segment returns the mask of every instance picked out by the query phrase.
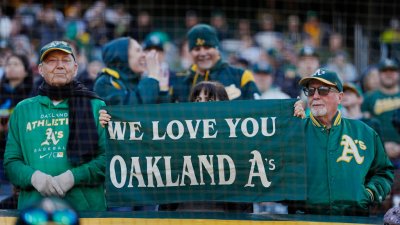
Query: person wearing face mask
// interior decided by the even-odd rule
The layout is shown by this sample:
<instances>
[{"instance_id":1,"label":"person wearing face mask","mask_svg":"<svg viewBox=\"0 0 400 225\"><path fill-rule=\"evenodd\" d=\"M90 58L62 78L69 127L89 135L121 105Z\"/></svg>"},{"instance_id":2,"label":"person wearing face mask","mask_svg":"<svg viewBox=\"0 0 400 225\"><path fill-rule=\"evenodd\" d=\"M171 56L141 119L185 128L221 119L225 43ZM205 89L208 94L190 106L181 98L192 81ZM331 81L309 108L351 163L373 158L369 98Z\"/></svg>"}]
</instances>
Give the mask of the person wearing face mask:
<instances>
[{"instance_id":1,"label":"person wearing face mask","mask_svg":"<svg viewBox=\"0 0 400 225\"><path fill-rule=\"evenodd\" d=\"M344 118L338 108L343 98L343 84L335 72L320 68L312 76L301 79L299 83L303 88L311 112L309 117L304 120L306 139L307 188L307 200L289 204L289 213L323 214L330 215L369 216L369 206L376 204L380 204L390 192L393 181L393 166L385 152L381 139L373 129L361 121Z\"/></svg>"},{"instance_id":2,"label":"person wearing face mask","mask_svg":"<svg viewBox=\"0 0 400 225\"><path fill-rule=\"evenodd\" d=\"M249 70L244 70L230 65L222 60L219 46L219 42L216 31L213 27L206 24L197 24L188 31L187 36L190 54L193 60L193 64L190 69L182 73L177 73L177 80L173 86L172 101L175 102L185 102L189 101L190 91L196 84L202 81L217 81L224 86L228 94L230 100L234 100L255 99L259 94L253 75Z\"/></svg>"},{"instance_id":3,"label":"person wearing face mask","mask_svg":"<svg viewBox=\"0 0 400 225\"><path fill-rule=\"evenodd\" d=\"M127 105L144 104L157 103L169 101L168 92L169 87L164 82L160 84L161 74L160 76L161 67L155 50L145 53L139 43L134 39L127 37L120 37L109 42L102 48L102 55L106 68L102 69L94 85L94 90L99 96L103 98L108 105ZM141 76L146 72L148 76Z\"/></svg>"}]
</instances>

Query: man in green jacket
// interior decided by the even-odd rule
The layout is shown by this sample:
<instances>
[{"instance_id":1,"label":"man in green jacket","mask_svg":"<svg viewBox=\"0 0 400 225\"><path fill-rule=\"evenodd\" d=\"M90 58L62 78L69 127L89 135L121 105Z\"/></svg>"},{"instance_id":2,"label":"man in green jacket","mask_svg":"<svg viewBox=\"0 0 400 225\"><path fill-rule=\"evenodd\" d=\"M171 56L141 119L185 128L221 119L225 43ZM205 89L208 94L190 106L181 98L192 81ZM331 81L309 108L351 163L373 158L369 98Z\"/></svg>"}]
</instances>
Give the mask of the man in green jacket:
<instances>
[{"instance_id":1,"label":"man in green jacket","mask_svg":"<svg viewBox=\"0 0 400 225\"><path fill-rule=\"evenodd\" d=\"M393 180L393 167L384 150L383 144L375 131L360 121L343 118L338 108L343 96L343 85L335 72L319 68L311 77L303 78L299 83L303 88L311 112L309 118L304 120L305 124L307 157L307 201L289 206L289 212L300 211L310 214L347 215L364 216L369 215L369 206L375 203L381 203L390 191Z\"/></svg>"},{"instance_id":2,"label":"man in green jacket","mask_svg":"<svg viewBox=\"0 0 400 225\"><path fill-rule=\"evenodd\" d=\"M234 67L223 61L220 54L218 37L214 28L205 24L198 24L190 29L187 35L190 53L194 63L189 70L182 73L176 73L177 77L172 88L172 102L187 102L192 88L198 83L202 81L217 81L225 86L229 99L232 100L255 99L255 96L260 95L255 83L253 75L249 70L244 70L240 68Z\"/></svg>"},{"instance_id":3,"label":"man in green jacket","mask_svg":"<svg viewBox=\"0 0 400 225\"><path fill-rule=\"evenodd\" d=\"M22 209L46 196L53 196L62 197L78 210L90 210L101 211L106 209L104 190L105 168L105 130L98 124L98 110L106 104L94 93L90 91L80 83L72 79L76 76L78 68L72 48L68 43L61 41L54 41L41 48L40 55L39 72L45 80L39 88L39 95L22 101L16 106L9 121L9 133L4 158L4 165L6 174L12 183L20 190L18 202L18 209Z\"/></svg>"}]
</instances>

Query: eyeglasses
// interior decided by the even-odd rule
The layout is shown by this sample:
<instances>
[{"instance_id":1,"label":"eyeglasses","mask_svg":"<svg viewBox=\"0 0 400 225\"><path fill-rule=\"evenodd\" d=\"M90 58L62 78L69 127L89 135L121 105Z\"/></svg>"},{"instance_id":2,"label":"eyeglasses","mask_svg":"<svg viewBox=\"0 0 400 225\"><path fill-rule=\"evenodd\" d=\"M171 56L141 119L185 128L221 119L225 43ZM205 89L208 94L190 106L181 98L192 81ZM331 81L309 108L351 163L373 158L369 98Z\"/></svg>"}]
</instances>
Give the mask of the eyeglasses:
<instances>
[{"instance_id":1,"label":"eyeglasses","mask_svg":"<svg viewBox=\"0 0 400 225\"><path fill-rule=\"evenodd\" d=\"M19 218L18 224L31 225L38 225L47 224L51 222L62 225L77 225L79 224L79 220L78 216L73 210L69 209L56 210L50 213L45 211L45 210L38 208L34 208L27 210L23 211Z\"/></svg>"},{"instance_id":2,"label":"eyeglasses","mask_svg":"<svg viewBox=\"0 0 400 225\"><path fill-rule=\"evenodd\" d=\"M309 88L305 87L304 86L303 91L306 96L313 96L318 89L318 94L321 96L326 96L328 95L330 91L339 93L339 91L335 88L323 86L321 86L317 88Z\"/></svg>"}]
</instances>

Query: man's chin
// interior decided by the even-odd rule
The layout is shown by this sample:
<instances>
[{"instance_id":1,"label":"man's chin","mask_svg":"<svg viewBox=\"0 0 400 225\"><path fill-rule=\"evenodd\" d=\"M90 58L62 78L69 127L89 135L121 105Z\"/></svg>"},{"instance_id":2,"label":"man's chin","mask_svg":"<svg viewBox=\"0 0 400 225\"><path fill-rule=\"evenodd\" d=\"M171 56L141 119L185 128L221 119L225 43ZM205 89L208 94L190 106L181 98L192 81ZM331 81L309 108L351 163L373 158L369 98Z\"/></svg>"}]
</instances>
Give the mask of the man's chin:
<instances>
[{"instance_id":1,"label":"man's chin","mask_svg":"<svg viewBox=\"0 0 400 225\"><path fill-rule=\"evenodd\" d=\"M327 112L326 110L322 108L320 109L313 109L312 107L311 112L313 115L314 116L316 117L325 116Z\"/></svg>"}]
</instances>

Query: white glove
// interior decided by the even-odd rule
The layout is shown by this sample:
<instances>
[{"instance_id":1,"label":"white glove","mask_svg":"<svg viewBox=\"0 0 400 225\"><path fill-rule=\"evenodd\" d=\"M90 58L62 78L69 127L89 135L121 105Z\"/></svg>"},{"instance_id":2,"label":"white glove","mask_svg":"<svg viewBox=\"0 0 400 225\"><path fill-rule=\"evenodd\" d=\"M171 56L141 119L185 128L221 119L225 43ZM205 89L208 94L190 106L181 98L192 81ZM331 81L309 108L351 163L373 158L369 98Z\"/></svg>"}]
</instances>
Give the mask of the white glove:
<instances>
[{"instance_id":1,"label":"white glove","mask_svg":"<svg viewBox=\"0 0 400 225\"><path fill-rule=\"evenodd\" d=\"M74 177L71 171L69 170L67 170L67 171L59 175L54 177L54 178L61 188L64 193L67 193L74 185Z\"/></svg>"},{"instance_id":2,"label":"white glove","mask_svg":"<svg viewBox=\"0 0 400 225\"><path fill-rule=\"evenodd\" d=\"M44 196L57 196L59 197L64 195L64 193L61 188L60 186L53 177L38 170L36 170L32 175L31 179L31 183L36 190Z\"/></svg>"}]
</instances>

